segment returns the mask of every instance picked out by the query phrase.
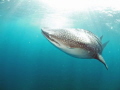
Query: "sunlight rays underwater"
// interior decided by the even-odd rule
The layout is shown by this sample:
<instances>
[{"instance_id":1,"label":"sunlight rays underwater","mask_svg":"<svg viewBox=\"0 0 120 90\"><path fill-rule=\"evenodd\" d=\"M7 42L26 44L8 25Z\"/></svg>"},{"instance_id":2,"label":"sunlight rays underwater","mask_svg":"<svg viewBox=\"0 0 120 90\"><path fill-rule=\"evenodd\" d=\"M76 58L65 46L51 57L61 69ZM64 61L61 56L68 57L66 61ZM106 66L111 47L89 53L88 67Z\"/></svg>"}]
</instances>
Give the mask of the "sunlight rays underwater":
<instances>
[{"instance_id":1,"label":"sunlight rays underwater","mask_svg":"<svg viewBox=\"0 0 120 90\"><path fill-rule=\"evenodd\" d=\"M6 7L9 13L5 16L11 17L17 14L17 15L21 17L22 15L22 19L21 19L17 22L23 22L24 24L24 20L29 21L29 24L37 26L41 28L42 27L46 27L63 28L68 28L75 27L73 23L78 22L80 26L81 25L82 25L91 19L91 13L98 12L101 14L107 14L105 15L109 17L107 18L113 18L120 9L118 0L112 1L114 0L105 0L107 1L101 0L69 0L48 0L30 0L26 1L22 0L14 1L16 0L3 0L0 2L2 2L6 3L7 1L8 7ZM117 33L119 31L117 30L113 27L116 27L111 25L113 24L107 20L106 21L106 16L103 20L103 22L105 21L106 26L110 28L111 31L114 28L114 31L115 29ZM118 24L120 21L120 19L116 17L116 21L114 21ZM79 14L80 15L75 17L77 17L77 21L74 16ZM98 16L100 18L102 17L94 14L95 15L94 17ZM76 28L80 28L78 27L76 27ZM91 22L94 20L90 21ZM13 2L13 6L12 4ZM22 13L19 13L20 12ZM109 22L106 22L107 21Z\"/></svg>"}]
</instances>

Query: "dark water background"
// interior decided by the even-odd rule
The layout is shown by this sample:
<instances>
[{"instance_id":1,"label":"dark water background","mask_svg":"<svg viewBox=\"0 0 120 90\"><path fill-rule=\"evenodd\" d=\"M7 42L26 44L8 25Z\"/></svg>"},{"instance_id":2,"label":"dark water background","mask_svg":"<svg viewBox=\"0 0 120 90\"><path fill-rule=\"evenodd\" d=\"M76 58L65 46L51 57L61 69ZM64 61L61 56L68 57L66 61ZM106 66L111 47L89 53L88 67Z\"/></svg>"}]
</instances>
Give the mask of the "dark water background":
<instances>
[{"instance_id":1,"label":"dark water background","mask_svg":"<svg viewBox=\"0 0 120 90\"><path fill-rule=\"evenodd\" d=\"M90 8L86 11L72 11L63 10L55 11L52 7L52 9L43 3L37 0L0 0L0 90L120 90L120 11L112 8L113 7L101 8L102 9L96 8L92 9ZM41 33L40 29L44 27L50 27L73 28L80 28L85 29L91 31L95 34L100 37L102 35L104 36L102 41L104 42L110 40L109 44L105 48L103 52L103 56L109 68L108 72L103 64L96 60L92 59L93 60L85 59L78 59L70 56L64 53L49 43L44 37Z\"/></svg>"}]
</instances>

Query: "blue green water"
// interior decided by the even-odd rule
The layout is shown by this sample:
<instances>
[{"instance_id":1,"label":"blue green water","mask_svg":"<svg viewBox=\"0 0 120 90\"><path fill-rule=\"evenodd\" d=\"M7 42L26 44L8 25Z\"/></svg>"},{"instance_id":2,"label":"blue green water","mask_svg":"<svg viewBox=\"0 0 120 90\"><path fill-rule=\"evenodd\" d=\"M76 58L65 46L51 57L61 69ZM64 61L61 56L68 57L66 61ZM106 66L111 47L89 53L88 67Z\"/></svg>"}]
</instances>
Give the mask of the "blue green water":
<instances>
[{"instance_id":1,"label":"blue green water","mask_svg":"<svg viewBox=\"0 0 120 90\"><path fill-rule=\"evenodd\" d=\"M120 11L112 9L111 7L107 8L99 9L93 8L95 9L89 9L86 11L63 11L65 10L56 11L47 6L41 2L38 3L37 0L30 0L26 1L20 0L0 0L0 90L120 90ZM64 28L80 28L88 30L99 36L99 37L103 35L103 40L101 42L110 41L104 50L102 55L107 63L109 70L107 71L103 64L96 60L92 59L80 59L72 57L64 53L55 47L50 43L46 39L41 33L40 29L44 27L49 27L53 28L57 27Z\"/></svg>"}]
</instances>

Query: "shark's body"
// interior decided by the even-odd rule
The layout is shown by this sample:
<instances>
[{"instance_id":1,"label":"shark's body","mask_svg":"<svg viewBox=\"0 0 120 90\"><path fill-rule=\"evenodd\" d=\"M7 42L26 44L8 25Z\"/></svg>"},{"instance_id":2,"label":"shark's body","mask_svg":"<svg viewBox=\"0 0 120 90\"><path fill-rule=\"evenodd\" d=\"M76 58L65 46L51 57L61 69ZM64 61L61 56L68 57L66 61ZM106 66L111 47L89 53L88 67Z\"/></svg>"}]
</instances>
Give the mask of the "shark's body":
<instances>
[{"instance_id":1,"label":"shark's body","mask_svg":"<svg viewBox=\"0 0 120 90\"><path fill-rule=\"evenodd\" d=\"M108 42L107 42L104 44L101 43L102 36L101 38L99 38L91 32L86 30L80 29L52 29L44 28L43 27L42 32L47 39L53 44L60 49L68 54L78 58L91 59L96 59L103 63L108 70L108 67L105 62L102 56L101 55L104 48Z\"/></svg>"}]
</instances>

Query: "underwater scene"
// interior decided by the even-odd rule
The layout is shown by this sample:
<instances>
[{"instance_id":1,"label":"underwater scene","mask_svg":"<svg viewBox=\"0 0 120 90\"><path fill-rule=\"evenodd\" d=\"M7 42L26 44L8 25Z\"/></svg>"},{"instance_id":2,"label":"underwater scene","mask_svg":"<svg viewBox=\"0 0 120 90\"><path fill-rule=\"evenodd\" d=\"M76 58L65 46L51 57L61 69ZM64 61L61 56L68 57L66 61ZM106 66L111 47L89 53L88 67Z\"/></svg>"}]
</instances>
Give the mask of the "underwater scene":
<instances>
[{"instance_id":1,"label":"underwater scene","mask_svg":"<svg viewBox=\"0 0 120 90\"><path fill-rule=\"evenodd\" d=\"M120 90L120 8L120 4L118 0L0 0L0 90ZM105 67L101 62L95 59L84 59L72 57L72 56L65 53L56 47L48 41L41 31L42 28L65 28L82 29L87 30L95 34L98 38L103 37L101 41L103 44L109 41L102 53L102 57L103 57L108 67L108 71Z\"/></svg>"}]
</instances>

